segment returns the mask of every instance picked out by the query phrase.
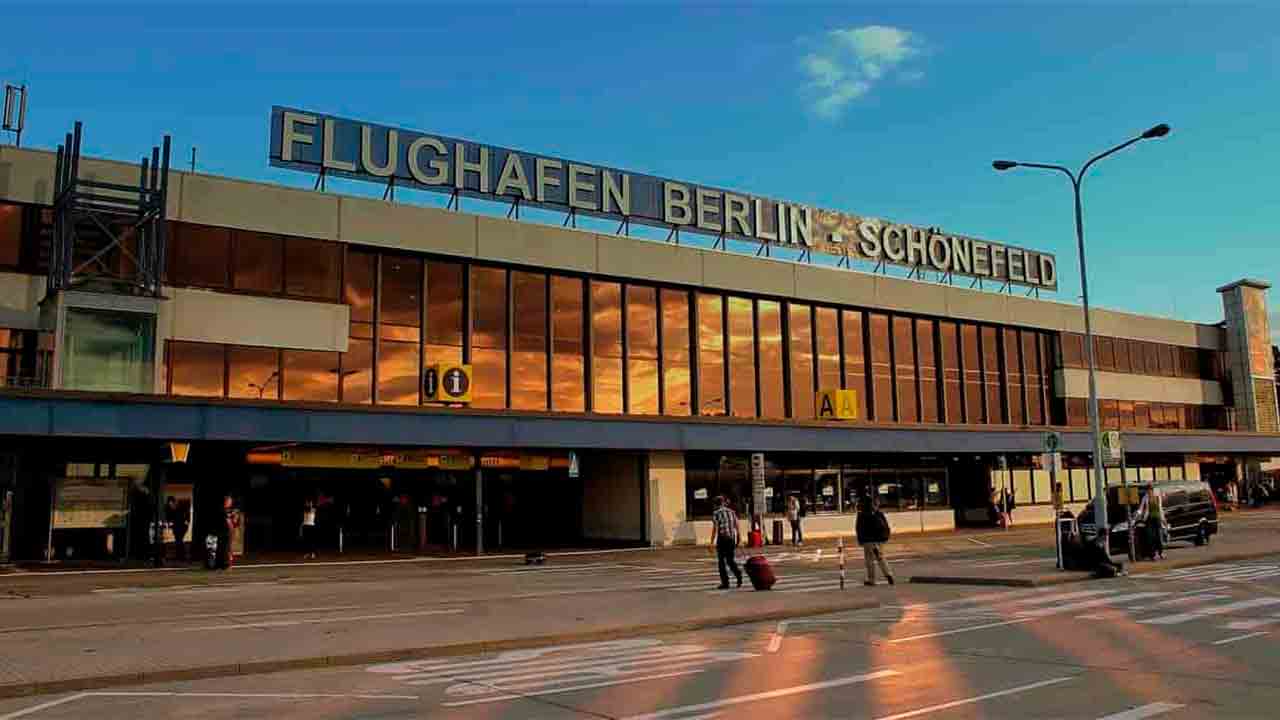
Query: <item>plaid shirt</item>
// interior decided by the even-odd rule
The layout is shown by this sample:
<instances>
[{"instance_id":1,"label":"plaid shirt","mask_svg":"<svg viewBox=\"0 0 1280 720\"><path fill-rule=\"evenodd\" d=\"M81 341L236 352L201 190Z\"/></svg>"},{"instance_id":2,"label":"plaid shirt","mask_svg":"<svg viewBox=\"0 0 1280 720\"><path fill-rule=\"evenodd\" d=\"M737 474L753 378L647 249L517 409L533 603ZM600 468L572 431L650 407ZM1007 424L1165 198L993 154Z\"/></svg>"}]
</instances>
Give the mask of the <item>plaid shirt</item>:
<instances>
[{"instance_id":1,"label":"plaid shirt","mask_svg":"<svg viewBox=\"0 0 1280 720\"><path fill-rule=\"evenodd\" d=\"M713 516L713 522L718 536L730 538L736 542L738 538L738 519L735 512L729 506L726 506L715 509Z\"/></svg>"}]
</instances>

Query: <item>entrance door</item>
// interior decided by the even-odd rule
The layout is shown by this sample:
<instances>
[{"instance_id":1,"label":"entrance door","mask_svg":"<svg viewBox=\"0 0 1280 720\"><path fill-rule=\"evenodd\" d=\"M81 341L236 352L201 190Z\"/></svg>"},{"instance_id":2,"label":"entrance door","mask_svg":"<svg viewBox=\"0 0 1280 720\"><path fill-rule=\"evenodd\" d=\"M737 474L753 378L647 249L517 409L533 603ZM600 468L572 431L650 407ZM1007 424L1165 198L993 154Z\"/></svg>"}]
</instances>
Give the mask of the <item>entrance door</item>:
<instances>
[{"instance_id":1,"label":"entrance door","mask_svg":"<svg viewBox=\"0 0 1280 720\"><path fill-rule=\"evenodd\" d=\"M536 549L572 546L582 541L582 483L578 480L570 479L565 468L541 471L485 470L483 474L485 542L486 548Z\"/></svg>"}]
</instances>

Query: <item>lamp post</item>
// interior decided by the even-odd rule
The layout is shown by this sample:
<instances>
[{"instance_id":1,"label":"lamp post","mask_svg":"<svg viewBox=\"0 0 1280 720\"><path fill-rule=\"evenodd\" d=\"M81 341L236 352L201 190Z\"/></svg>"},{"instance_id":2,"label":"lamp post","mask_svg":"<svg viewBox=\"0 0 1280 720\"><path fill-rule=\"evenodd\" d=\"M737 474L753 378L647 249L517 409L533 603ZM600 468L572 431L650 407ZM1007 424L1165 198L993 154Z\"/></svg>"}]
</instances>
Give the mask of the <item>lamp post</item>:
<instances>
[{"instance_id":1,"label":"lamp post","mask_svg":"<svg viewBox=\"0 0 1280 720\"><path fill-rule=\"evenodd\" d=\"M1170 126L1162 123L1150 128L1139 135L1092 157L1076 173L1061 165L999 160L993 162L992 167L999 172L1021 167L1058 171L1066 175L1071 181L1074 193L1075 228L1077 237L1085 332L1086 353L1088 369L1090 428L1093 452L1093 465L1095 477L1095 521L1105 551L1109 552L1106 489L1102 461L1094 347L1088 293L1081 197L1081 187L1085 174L1094 163L1143 140L1162 138L1170 132Z\"/></svg>"}]
</instances>

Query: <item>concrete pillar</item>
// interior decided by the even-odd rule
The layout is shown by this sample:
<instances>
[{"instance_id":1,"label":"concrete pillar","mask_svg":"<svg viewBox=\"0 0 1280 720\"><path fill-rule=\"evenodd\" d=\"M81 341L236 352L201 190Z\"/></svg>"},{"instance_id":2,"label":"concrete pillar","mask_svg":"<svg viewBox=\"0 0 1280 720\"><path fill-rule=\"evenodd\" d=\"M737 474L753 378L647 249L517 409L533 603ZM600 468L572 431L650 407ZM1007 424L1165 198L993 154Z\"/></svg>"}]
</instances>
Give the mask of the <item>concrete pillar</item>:
<instances>
[{"instance_id":1,"label":"concrete pillar","mask_svg":"<svg viewBox=\"0 0 1280 720\"><path fill-rule=\"evenodd\" d=\"M647 537L653 546L669 546L682 539L681 530L687 530L692 540L692 529L686 527L685 488L686 475L683 452L660 451L649 454L645 481L647 485L646 502Z\"/></svg>"},{"instance_id":2,"label":"concrete pillar","mask_svg":"<svg viewBox=\"0 0 1280 720\"><path fill-rule=\"evenodd\" d=\"M1272 355L1266 293L1271 284L1260 280L1244 279L1219 288L1224 308L1227 356L1226 369L1231 385L1236 415L1236 429L1251 432L1280 433L1280 415L1277 408L1274 359Z\"/></svg>"}]
</instances>

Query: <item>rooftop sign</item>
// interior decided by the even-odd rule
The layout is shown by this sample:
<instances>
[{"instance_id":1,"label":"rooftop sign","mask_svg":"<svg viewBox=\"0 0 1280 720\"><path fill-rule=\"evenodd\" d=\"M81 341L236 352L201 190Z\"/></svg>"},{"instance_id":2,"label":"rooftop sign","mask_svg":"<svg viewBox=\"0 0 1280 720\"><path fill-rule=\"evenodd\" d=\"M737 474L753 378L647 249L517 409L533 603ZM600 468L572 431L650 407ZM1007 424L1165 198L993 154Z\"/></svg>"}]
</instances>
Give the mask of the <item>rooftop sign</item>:
<instances>
[{"instance_id":1,"label":"rooftop sign","mask_svg":"<svg viewBox=\"0 0 1280 720\"><path fill-rule=\"evenodd\" d=\"M1058 286L1054 255L947 233L941 231L731 191L427 133L345 119L314 112L274 106L270 123L270 161L273 166L494 200L517 202L534 206L710 235L810 250L826 254L1053 290Z\"/></svg>"}]
</instances>

